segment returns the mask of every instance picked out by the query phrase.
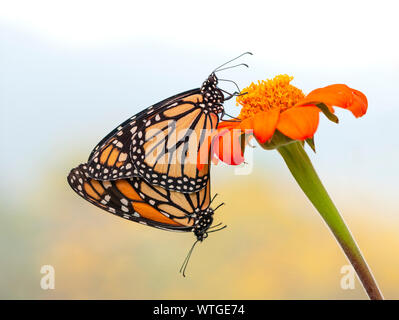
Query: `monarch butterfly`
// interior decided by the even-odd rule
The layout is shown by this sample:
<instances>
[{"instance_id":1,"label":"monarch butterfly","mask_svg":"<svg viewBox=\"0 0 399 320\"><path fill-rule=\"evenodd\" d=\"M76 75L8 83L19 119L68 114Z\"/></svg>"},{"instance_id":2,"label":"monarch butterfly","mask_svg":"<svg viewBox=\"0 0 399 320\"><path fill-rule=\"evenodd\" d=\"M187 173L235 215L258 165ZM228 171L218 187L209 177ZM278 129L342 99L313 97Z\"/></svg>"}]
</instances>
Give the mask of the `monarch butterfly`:
<instances>
[{"instance_id":1,"label":"monarch butterfly","mask_svg":"<svg viewBox=\"0 0 399 320\"><path fill-rule=\"evenodd\" d=\"M214 70L200 88L191 90L178 94L160 102L142 111L124 122L105 137L94 149L89 157L86 169L88 176L97 180L110 181L140 176L152 185L159 185L168 190L186 193L197 192L208 185L209 177L209 150L206 150L209 135L216 129L219 119L219 114L224 114L223 102L240 93L236 91L232 94L217 87L219 81L215 73L236 66L221 68L245 54L252 54L247 52L227 62ZM200 160L197 156L204 147L207 154ZM230 95L225 97L223 92ZM198 161L203 161L201 165Z\"/></svg>"},{"instance_id":2,"label":"monarch butterfly","mask_svg":"<svg viewBox=\"0 0 399 320\"><path fill-rule=\"evenodd\" d=\"M140 177L134 177L130 179L122 179L110 181L102 181L93 179L88 176L86 164L81 164L76 168L72 169L69 174L67 179L69 184L74 191L86 200L104 210L120 217L146 225L157 228L170 231L193 232L197 240L196 240L187 257L184 264L186 266L194 246L198 241L201 242L208 236L208 233L220 230L226 226L208 232L209 228L215 228L221 224L211 227L213 220L213 214L223 203L214 209L210 208L213 199L210 199L210 182L199 192L190 194L171 191L158 186L153 186Z\"/></svg>"}]
</instances>

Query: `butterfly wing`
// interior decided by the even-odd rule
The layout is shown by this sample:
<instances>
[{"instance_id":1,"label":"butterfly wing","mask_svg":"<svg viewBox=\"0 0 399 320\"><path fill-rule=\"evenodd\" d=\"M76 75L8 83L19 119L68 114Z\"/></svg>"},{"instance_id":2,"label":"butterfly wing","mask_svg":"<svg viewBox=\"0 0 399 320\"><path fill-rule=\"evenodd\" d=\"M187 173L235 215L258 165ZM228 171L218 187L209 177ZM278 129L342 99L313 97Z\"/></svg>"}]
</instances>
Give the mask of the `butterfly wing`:
<instances>
[{"instance_id":1,"label":"butterfly wing","mask_svg":"<svg viewBox=\"0 0 399 320\"><path fill-rule=\"evenodd\" d=\"M210 206L210 183L204 188L198 192L194 193L182 193L168 190L159 186L154 186L143 179L138 177L127 180L117 181L118 187L122 187L122 183L127 189L131 188L138 192L139 196L147 203L173 220L178 219L183 224L192 226L198 216L199 212L204 211Z\"/></svg>"},{"instance_id":2,"label":"butterfly wing","mask_svg":"<svg viewBox=\"0 0 399 320\"><path fill-rule=\"evenodd\" d=\"M87 165L80 165L79 167L72 169L67 179L69 184L74 191L86 200L104 210L120 217L146 225L166 230L190 232L193 228L194 221L191 217L174 215L170 209L170 214L164 213L149 203L149 199L155 199L161 203L164 199L160 200L159 195L154 195L148 190L139 190L144 187L139 183L137 189L135 182L140 182L141 178L135 178L134 180L124 179L113 181L103 181L90 178L87 172Z\"/></svg>"},{"instance_id":3,"label":"butterfly wing","mask_svg":"<svg viewBox=\"0 0 399 320\"><path fill-rule=\"evenodd\" d=\"M142 111L125 121L112 131L104 138L100 141L90 154L87 165L87 172L90 177L100 180L111 180L131 177L139 175L134 169L130 155L130 151L133 138L142 126L144 121L153 115L167 108L176 102L188 96L199 93L201 89L194 89L176 95L162 101Z\"/></svg>"},{"instance_id":4,"label":"butterfly wing","mask_svg":"<svg viewBox=\"0 0 399 320\"><path fill-rule=\"evenodd\" d=\"M139 175L153 185L159 185L169 190L187 193L197 192L206 186L209 179L209 150L202 147L208 143L208 139L216 129L219 119L217 114L209 110L203 102L203 94L195 93L179 100L172 104L167 108L155 113L144 121L143 125L134 136L130 154L134 166ZM207 154L203 157L197 157L201 150L206 150ZM200 160L205 162L203 166L199 168L198 164Z\"/></svg>"}]
</instances>

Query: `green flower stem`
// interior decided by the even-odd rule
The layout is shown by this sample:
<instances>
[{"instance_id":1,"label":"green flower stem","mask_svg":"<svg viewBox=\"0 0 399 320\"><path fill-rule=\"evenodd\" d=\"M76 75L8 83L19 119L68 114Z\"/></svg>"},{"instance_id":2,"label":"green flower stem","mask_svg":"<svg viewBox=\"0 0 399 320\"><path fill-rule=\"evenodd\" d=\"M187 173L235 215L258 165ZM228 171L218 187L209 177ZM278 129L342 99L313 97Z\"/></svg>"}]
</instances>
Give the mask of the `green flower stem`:
<instances>
[{"instance_id":1,"label":"green flower stem","mask_svg":"<svg viewBox=\"0 0 399 320\"><path fill-rule=\"evenodd\" d=\"M371 300L382 300L383 297L376 283L370 270L349 230L319 178L310 160L301 143L295 142L277 148L295 179L303 191L321 215L327 224L345 253L347 257L353 266L367 293Z\"/></svg>"}]
</instances>

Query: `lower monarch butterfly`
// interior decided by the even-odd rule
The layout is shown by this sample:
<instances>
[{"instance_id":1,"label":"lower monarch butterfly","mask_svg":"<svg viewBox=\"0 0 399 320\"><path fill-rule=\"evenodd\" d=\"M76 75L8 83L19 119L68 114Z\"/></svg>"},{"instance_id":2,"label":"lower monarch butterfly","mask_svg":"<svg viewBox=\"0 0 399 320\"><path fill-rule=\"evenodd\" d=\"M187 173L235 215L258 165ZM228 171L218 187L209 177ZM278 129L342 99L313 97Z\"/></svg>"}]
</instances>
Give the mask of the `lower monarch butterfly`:
<instances>
[{"instance_id":1,"label":"lower monarch butterfly","mask_svg":"<svg viewBox=\"0 0 399 320\"><path fill-rule=\"evenodd\" d=\"M215 73L236 66L221 68L245 54L252 54L246 52L215 69L200 88L187 91L164 100L142 111L124 122L105 137L94 149L90 155L87 164L87 172L90 177L99 180L114 180L139 176L154 185L159 185L169 190L187 193L196 192L207 186L209 179L209 152L202 158L196 157L200 150L207 148L207 138L216 129L219 119L219 114L224 114L223 102L239 94L239 92L229 93L217 87L218 79ZM174 140L170 139L173 133L176 138ZM223 92L230 95L225 97ZM188 154L195 155L189 158Z\"/></svg>"},{"instance_id":2,"label":"lower monarch butterfly","mask_svg":"<svg viewBox=\"0 0 399 320\"><path fill-rule=\"evenodd\" d=\"M171 191L160 187L149 184L143 179L138 177L134 177L130 179L123 179L112 181L106 181L96 180L89 177L86 164L83 164L71 170L67 179L69 184L74 191L86 200L100 208L120 217L146 225L157 228L170 231L193 232L197 239L189 253L184 263L183 275L193 248L198 241L201 242L208 236L208 233L220 230L225 227L211 231L207 231L211 228L217 227L218 225L212 227L214 211L223 204L214 209L209 207L213 199L210 199L210 183L208 182L207 186L199 192L190 194Z\"/></svg>"}]
</instances>

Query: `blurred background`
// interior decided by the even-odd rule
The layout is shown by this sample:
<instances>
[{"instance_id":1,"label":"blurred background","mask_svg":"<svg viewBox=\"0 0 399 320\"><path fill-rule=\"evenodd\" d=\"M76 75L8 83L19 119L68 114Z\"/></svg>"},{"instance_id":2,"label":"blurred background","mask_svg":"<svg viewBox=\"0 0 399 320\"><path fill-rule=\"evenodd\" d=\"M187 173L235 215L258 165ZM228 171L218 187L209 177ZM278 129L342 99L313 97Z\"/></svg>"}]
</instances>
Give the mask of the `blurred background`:
<instances>
[{"instance_id":1,"label":"blurred background","mask_svg":"<svg viewBox=\"0 0 399 320\"><path fill-rule=\"evenodd\" d=\"M212 167L212 192L219 194L217 200L227 204L216 212L216 220L228 224L228 229L213 234L193 252L185 279L177 272L194 240L193 235L157 230L112 216L81 199L67 186L66 177L70 169L85 161L96 143L118 124L147 106L179 92L198 87L215 67L247 50L255 54L243 59L251 68L226 70L222 77L235 80L242 88L254 81L285 73L295 77L293 83L305 92L333 83L344 83L365 93L369 100L369 110L363 118L355 119L348 111L336 110L341 122L338 126L322 118L316 137L317 154L310 153L315 167L358 242L386 298L399 299L399 206L398 202L399 170L398 126L399 112L398 78L399 60L397 7L395 1L217 1L173 1L155 2L113 1L2 1L0 5L0 75L1 146L0 298L7 299L360 299L367 298L357 279L353 290L341 290L341 268L348 263L327 227L295 183L277 152L254 149L253 169L250 175L234 175L234 168L221 164ZM40 285L42 265L52 265L55 269L55 290L42 290ZM225 106L227 112L236 115L240 109L230 100Z\"/></svg>"}]
</instances>

